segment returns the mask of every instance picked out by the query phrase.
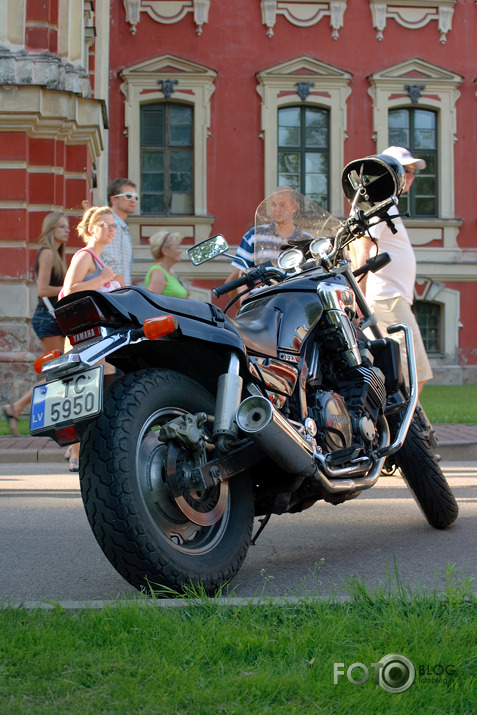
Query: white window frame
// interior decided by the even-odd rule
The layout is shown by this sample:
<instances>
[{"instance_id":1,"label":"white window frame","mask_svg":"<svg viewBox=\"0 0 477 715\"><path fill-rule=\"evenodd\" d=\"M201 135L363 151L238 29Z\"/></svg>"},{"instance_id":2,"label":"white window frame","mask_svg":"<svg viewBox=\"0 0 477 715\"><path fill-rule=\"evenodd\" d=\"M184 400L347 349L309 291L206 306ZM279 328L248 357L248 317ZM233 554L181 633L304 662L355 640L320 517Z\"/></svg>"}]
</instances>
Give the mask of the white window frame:
<instances>
[{"instance_id":1,"label":"white window frame","mask_svg":"<svg viewBox=\"0 0 477 715\"><path fill-rule=\"evenodd\" d=\"M418 58L415 58L372 75L369 79L371 86L369 93L373 101L373 125L377 151L381 151L389 145L388 136L388 113L390 109L407 108L424 108L436 110L438 119L438 195L439 219L455 219L454 206L454 144L456 140L456 103L460 95L457 88L463 80L462 76L431 64ZM454 226L444 237L444 245L457 246L456 242L458 227ZM406 88L413 85L425 87L418 98L413 101ZM418 219L421 222L429 219Z\"/></svg>"},{"instance_id":2,"label":"white window frame","mask_svg":"<svg viewBox=\"0 0 477 715\"><path fill-rule=\"evenodd\" d=\"M424 276L415 279L419 290L414 289L414 303L419 301L435 303L441 305L440 345L441 355L430 355L429 359L433 367L445 364L459 364L459 330L462 325L460 321L460 295L459 291L448 288L440 282Z\"/></svg>"},{"instance_id":3,"label":"white window frame","mask_svg":"<svg viewBox=\"0 0 477 715\"><path fill-rule=\"evenodd\" d=\"M134 181L140 190L140 109L143 104L150 103L179 101L193 106L194 112L194 216L207 216L207 140L210 135L210 100L215 88L214 81L217 74L214 70L170 55L165 55L127 68L120 74L124 81L120 88L126 98L125 107L125 122L128 139L128 177ZM174 83L171 95L167 99L157 82L161 80L170 80Z\"/></svg>"},{"instance_id":4,"label":"white window frame","mask_svg":"<svg viewBox=\"0 0 477 715\"><path fill-rule=\"evenodd\" d=\"M344 163L344 143L346 138L347 114L347 99L351 91L349 84L353 75L342 70L305 56L269 68L257 74L257 91L262 100L261 125L265 159L264 174L264 195L268 196L277 185L278 171L278 110L285 107L303 105L329 109L330 129L329 143L330 165L330 178L329 211L335 215L343 216L343 196L341 188L341 174ZM308 83L309 93L303 101L297 93L297 83Z\"/></svg>"}]
</instances>

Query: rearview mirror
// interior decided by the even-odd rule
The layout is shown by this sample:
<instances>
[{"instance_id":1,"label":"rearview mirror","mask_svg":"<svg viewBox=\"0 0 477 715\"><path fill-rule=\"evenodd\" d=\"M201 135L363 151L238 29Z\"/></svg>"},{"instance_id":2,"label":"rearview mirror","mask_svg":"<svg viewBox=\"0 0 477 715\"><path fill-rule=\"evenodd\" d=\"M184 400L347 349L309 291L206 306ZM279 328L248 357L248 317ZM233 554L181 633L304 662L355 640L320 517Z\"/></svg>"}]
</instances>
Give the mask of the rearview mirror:
<instances>
[{"instance_id":1,"label":"rearview mirror","mask_svg":"<svg viewBox=\"0 0 477 715\"><path fill-rule=\"evenodd\" d=\"M191 261L195 265L199 265L204 262L208 261L224 253L228 250L228 245L226 240L223 235L218 234L188 249L187 253Z\"/></svg>"}]
</instances>

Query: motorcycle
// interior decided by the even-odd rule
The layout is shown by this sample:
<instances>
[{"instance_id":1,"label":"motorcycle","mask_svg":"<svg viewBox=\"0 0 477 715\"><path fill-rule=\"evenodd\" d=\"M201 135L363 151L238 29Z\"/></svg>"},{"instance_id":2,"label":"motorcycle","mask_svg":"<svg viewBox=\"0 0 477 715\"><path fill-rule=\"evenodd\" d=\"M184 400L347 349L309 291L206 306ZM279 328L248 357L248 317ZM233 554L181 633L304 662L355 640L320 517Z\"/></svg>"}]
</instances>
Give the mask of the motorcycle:
<instances>
[{"instance_id":1,"label":"motorcycle","mask_svg":"<svg viewBox=\"0 0 477 715\"><path fill-rule=\"evenodd\" d=\"M64 297L57 305L56 318L73 346L66 354L45 354L36 367L47 380L33 390L30 433L50 436L63 446L81 440L79 479L85 511L96 540L115 569L137 589L169 588L179 592L191 584L201 584L207 593L214 593L237 574L251 542L256 539L272 515L296 513L311 507L318 499L339 506L375 485L383 472L398 468L430 525L442 530L457 519L458 506L437 461L434 432L417 400L417 383L411 332L406 324L397 324L383 336L359 286L358 276L380 268L387 256L379 256L353 272L348 255L348 244L364 235L372 222L384 220L393 226L389 213L405 183L402 167L390 157L378 155L352 162L343 169L342 186L352 208L349 217L341 221L295 191L297 238L288 242L273 236L269 198L256 211L255 264L238 279L214 290L216 297L244 286L242 305L233 318L213 304L162 296L134 286L107 293L84 291ZM197 265L228 252L228 243L220 234L189 249L190 260ZM404 332L409 379L404 380L398 343L390 336ZM105 389L102 377L104 359L116 367L119 377Z\"/></svg>"}]
</instances>

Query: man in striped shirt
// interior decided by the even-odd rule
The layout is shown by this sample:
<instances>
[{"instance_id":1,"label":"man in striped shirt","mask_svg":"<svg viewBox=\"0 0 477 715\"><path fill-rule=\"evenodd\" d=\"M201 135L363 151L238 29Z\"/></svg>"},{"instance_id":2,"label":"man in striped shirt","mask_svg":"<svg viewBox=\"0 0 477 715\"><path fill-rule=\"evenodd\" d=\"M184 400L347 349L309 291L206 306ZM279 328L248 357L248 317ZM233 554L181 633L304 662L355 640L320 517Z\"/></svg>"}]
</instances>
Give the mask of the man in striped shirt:
<instances>
[{"instance_id":1,"label":"man in striped shirt","mask_svg":"<svg viewBox=\"0 0 477 715\"><path fill-rule=\"evenodd\" d=\"M276 189L266 201L268 213L272 221L268 223L251 228L243 237L236 253L236 257L232 263L234 269L225 282L238 278L245 269L269 260L274 262L283 244L295 245L306 239L311 240L311 236L294 224L294 215L298 208L294 190L286 186L281 186Z\"/></svg>"}]
</instances>

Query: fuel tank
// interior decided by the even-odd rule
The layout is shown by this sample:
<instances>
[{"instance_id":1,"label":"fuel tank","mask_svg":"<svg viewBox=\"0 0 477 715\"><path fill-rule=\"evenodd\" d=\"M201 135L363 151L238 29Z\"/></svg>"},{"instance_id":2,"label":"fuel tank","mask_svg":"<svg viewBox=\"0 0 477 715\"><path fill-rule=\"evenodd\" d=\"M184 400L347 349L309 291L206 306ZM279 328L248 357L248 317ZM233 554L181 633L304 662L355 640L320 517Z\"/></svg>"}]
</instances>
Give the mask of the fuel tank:
<instances>
[{"instance_id":1,"label":"fuel tank","mask_svg":"<svg viewBox=\"0 0 477 715\"><path fill-rule=\"evenodd\" d=\"M306 276L300 275L279 284L264 288L257 289L244 302L241 309L236 316L237 323L243 322L250 322L260 318L263 322L263 315L267 313L270 317L269 324L276 321L277 327L277 351L281 359L285 358L280 353L299 356L302 345L308 334L319 321L326 307L320 295L320 284L326 284L328 290L333 287L341 291L350 290L348 284L341 275L333 275ZM274 314L277 319L273 320Z\"/></svg>"}]
</instances>

